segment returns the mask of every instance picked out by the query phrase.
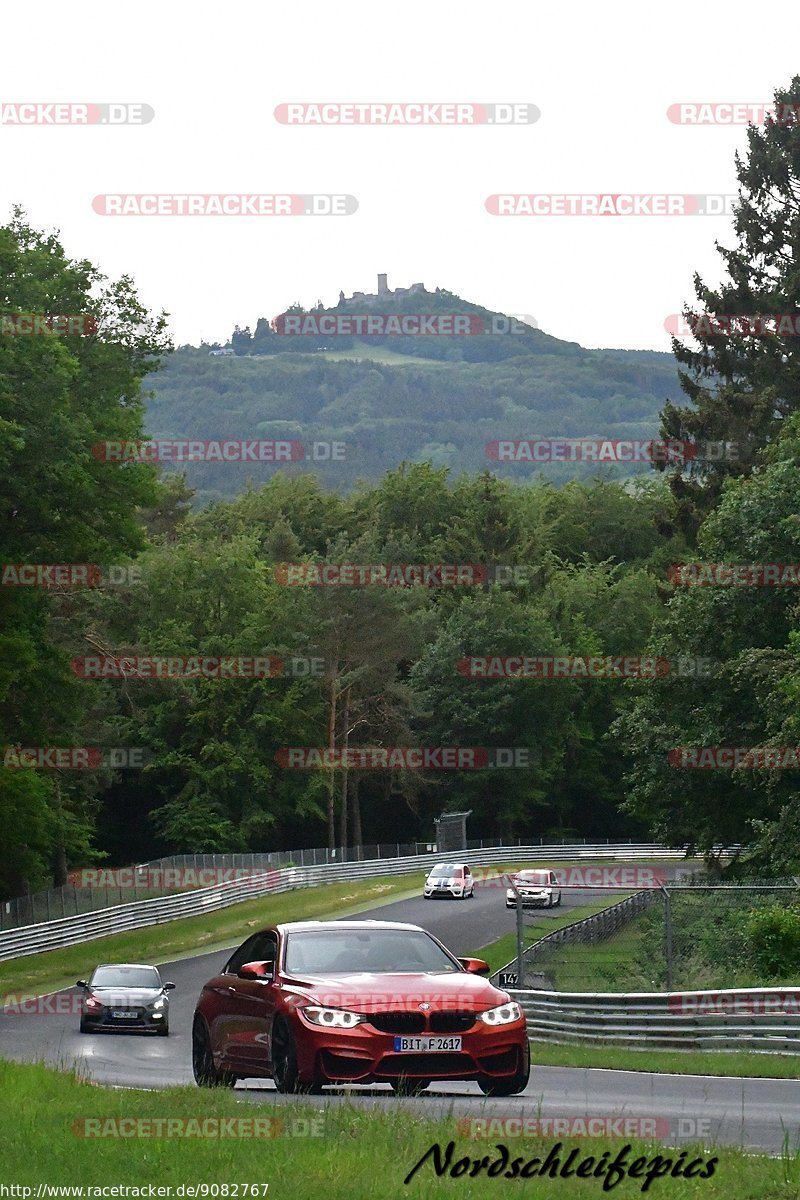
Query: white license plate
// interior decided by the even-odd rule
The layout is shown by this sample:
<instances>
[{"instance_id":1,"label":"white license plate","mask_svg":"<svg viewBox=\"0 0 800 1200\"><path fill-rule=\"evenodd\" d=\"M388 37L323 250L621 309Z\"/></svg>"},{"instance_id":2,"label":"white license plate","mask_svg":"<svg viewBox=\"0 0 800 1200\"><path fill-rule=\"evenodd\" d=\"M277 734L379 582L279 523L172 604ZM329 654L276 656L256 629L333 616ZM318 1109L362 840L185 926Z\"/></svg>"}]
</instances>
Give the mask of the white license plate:
<instances>
[{"instance_id":1,"label":"white license plate","mask_svg":"<svg viewBox=\"0 0 800 1200\"><path fill-rule=\"evenodd\" d=\"M121 1010L112 1010L112 1017L115 1019L136 1019L138 1015L137 1011Z\"/></svg>"},{"instance_id":2,"label":"white license plate","mask_svg":"<svg viewBox=\"0 0 800 1200\"><path fill-rule=\"evenodd\" d=\"M460 1052L462 1047L462 1037L405 1037L395 1036L394 1041L394 1052L420 1053L439 1052Z\"/></svg>"}]
</instances>

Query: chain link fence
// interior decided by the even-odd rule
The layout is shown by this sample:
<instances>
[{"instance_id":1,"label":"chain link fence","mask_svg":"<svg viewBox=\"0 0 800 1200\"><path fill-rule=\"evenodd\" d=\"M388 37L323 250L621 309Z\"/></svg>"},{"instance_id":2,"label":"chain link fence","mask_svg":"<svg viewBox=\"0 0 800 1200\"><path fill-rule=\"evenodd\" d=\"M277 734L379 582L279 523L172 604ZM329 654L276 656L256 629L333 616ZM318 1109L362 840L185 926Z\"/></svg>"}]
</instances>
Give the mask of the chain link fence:
<instances>
[{"instance_id":1,"label":"chain link fence","mask_svg":"<svg viewBox=\"0 0 800 1200\"><path fill-rule=\"evenodd\" d=\"M550 931L537 908L552 902L560 890L552 884L548 900L532 902L513 885L522 902L517 904L517 957L498 977L507 986L567 992L651 992L741 988L800 983L800 880L752 881L729 884L693 879L673 880L656 880L627 895L620 885L604 884L605 907ZM596 886L562 885L560 895L571 895L579 910L602 906Z\"/></svg>"}]
</instances>

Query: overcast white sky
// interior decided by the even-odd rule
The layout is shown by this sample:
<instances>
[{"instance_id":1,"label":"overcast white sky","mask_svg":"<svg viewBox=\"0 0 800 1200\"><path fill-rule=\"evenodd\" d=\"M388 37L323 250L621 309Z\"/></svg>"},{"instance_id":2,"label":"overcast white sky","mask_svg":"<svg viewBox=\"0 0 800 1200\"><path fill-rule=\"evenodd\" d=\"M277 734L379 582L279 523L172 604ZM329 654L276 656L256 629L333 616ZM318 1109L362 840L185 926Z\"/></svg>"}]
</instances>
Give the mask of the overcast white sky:
<instances>
[{"instance_id":1,"label":"overcast white sky","mask_svg":"<svg viewBox=\"0 0 800 1200\"><path fill-rule=\"evenodd\" d=\"M692 296L692 274L720 275L714 240L733 241L729 217L490 217L483 202L493 192L733 193L735 149L746 147L744 126L689 128L669 123L665 110L676 101L766 101L799 70L800 11L788 5L758 9L752 3L644 5L640 1L488 4L474 0L408 0L397 6L362 0L284 4L140 1L132 6L93 1L38 0L31 6L4 4L0 50L0 101L141 101L155 108L155 120L141 127L0 127L0 220L19 201L36 225L60 229L69 253L92 259L109 275L132 274L147 305L168 310L176 341L225 340L234 326L273 316L293 301L335 303L340 289L374 291L377 271L388 272L390 286L441 286L499 311L532 314L545 331L590 346L670 349L663 321ZM529 101L543 113L537 124L508 127L296 127L277 124L272 110L283 101ZM361 205L354 216L334 218L101 217L92 212L92 197L106 193L277 192L354 194Z\"/></svg>"}]
</instances>

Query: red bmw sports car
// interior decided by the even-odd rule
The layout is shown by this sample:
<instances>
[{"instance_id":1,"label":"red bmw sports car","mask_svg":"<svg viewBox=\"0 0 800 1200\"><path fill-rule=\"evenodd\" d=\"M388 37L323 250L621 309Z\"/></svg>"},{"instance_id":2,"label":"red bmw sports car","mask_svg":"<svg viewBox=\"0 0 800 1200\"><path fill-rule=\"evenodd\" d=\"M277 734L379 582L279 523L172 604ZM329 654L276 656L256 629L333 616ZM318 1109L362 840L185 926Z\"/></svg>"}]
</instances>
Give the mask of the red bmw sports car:
<instances>
[{"instance_id":1,"label":"red bmw sports car","mask_svg":"<svg viewBox=\"0 0 800 1200\"><path fill-rule=\"evenodd\" d=\"M270 1076L280 1092L318 1091L326 1083L390 1084L396 1092L420 1092L435 1080L475 1080L486 1095L505 1096L523 1092L529 1079L529 1051L524 1014L517 1003L482 977L489 969L481 960L455 958L434 936L414 925L373 921L306 922L272 926L250 936L232 955L221 972L204 986L195 1011L192 1036L194 1077L200 1086L231 1086L239 1079Z\"/></svg>"}]
</instances>

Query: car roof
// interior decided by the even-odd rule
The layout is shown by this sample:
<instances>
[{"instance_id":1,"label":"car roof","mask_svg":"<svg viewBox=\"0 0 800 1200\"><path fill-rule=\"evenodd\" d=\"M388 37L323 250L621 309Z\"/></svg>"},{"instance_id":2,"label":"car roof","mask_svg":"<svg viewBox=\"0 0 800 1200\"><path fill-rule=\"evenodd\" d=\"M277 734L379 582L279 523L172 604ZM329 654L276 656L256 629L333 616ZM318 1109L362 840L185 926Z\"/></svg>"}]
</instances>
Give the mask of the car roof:
<instances>
[{"instance_id":1,"label":"car roof","mask_svg":"<svg viewBox=\"0 0 800 1200\"><path fill-rule=\"evenodd\" d=\"M333 931L341 929L350 930L400 930L420 932L426 932L415 924L373 920L369 919L361 921L299 921L279 924L273 927L283 934L304 931Z\"/></svg>"},{"instance_id":2,"label":"car roof","mask_svg":"<svg viewBox=\"0 0 800 1200\"><path fill-rule=\"evenodd\" d=\"M107 967L124 969L131 968L153 970L158 970L158 968L152 964L132 963L100 963L95 966L94 970Z\"/></svg>"}]
</instances>

